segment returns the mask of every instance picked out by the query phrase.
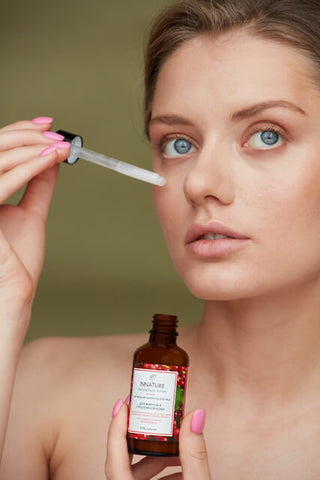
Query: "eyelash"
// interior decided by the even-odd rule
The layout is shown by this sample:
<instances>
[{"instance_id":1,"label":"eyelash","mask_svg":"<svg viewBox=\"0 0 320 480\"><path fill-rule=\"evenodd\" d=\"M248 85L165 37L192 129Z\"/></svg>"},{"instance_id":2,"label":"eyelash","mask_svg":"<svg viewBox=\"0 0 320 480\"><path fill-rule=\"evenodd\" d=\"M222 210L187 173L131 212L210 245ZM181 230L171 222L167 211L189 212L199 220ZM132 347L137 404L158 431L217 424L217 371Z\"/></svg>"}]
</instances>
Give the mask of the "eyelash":
<instances>
[{"instance_id":1,"label":"eyelash","mask_svg":"<svg viewBox=\"0 0 320 480\"><path fill-rule=\"evenodd\" d=\"M287 141L287 136L283 131L282 129L273 125L273 126L258 127L251 131L250 132L246 137L246 139L243 144L244 146L255 134L259 133L268 132L273 132L279 135L283 141ZM272 150L276 148L275 146L274 148L266 149L267 150ZM258 150L260 149L255 149Z\"/></svg>"},{"instance_id":2,"label":"eyelash","mask_svg":"<svg viewBox=\"0 0 320 480\"><path fill-rule=\"evenodd\" d=\"M287 136L283 130L283 129L274 125L268 126L258 126L248 133L245 140L242 145L246 145L252 136L258 133L268 132L270 131L275 133L279 135L283 141L288 141ZM167 143L172 140L180 139L184 139L191 143L191 144L195 146L195 142L189 137L185 135L173 134L169 134L171 135L166 135L162 137L159 141L154 144L158 153L164 154L164 149ZM258 151L264 151L273 150L278 147L270 148L265 150L261 149L252 149Z\"/></svg>"},{"instance_id":3,"label":"eyelash","mask_svg":"<svg viewBox=\"0 0 320 480\"><path fill-rule=\"evenodd\" d=\"M162 154L164 153L164 149L167 143L172 140L183 139L188 140L186 141L190 142L193 146L195 142L187 136L186 135L172 134L170 135L166 135L162 137L159 141L155 143L155 146L158 152Z\"/></svg>"}]
</instances>

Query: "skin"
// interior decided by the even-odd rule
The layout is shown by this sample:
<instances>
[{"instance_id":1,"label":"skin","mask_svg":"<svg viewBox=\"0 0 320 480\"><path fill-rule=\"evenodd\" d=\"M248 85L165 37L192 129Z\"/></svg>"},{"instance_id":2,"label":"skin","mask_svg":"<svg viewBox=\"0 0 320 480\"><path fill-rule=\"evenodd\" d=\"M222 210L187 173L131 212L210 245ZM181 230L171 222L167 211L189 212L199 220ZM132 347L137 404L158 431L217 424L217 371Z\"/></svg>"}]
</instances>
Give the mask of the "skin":
<instances>
[{"instance_id":1,"label":"skin","mask_svg":"<svg viewBox=\"0 0 320 480\"><path fill-rule=\"evenodd\" d=\"M30 319L31 307L44 259L45 224L51 199L58 173L58 164L65 158L59 149L55 149L48 155L41 155L53 142L44 136L44 132L50 128L52 121L39 125L29 121L16 123L0 129L0 203L4 202L18 189L29 183L18 205L0 205L0 284L1 349L0 390L0 455L2 455L15 374L19 355ZM64 152L70 150L64 148Z\"/></svg>"},{"instance_id":2,"label":"skin","mask_svg":"<svg viewBox=\"0 0 320 480\"><path fill-rule=\"evenodd\" d=\"M187 406L188 410L203 408L208 412L204 435L193 436L190 425L192 413L184 424L181 461L184 468L184 480L195 477L193 467L186 459L206 445L212 478L219 480L249 479L312 480L320 477L318 450L320 435L319 293L320 289L320 157L320 91L312 81L312 63L293 49L240 31L215 39L199 37L180 47L165 63L160 73L152 107L152 118L174 116L188 120L175 122L154 121L149 125L155 170L167 179L166 186L154 189L155 203L175 266L192 293L206 300L201 322L180 329L179 345L188 352L191 362ZM115 400L127 396L133 350L146 341L146 335L129 336L89 339L46 339L33 342L24 349L18 371L1 474L6 479L42 480L49 477L55 480L104 478L106 432ZM247 236L249 240L236 252L217 258L200 258L189 252L184 240L187 231L193 223L209 223L213 219ZM111 423L108 439L107 470L108 478L125 480L149 478L146 469L135 468L132 473L125 447L126 408L123 404ZM262 128L279 128L284 139L268 150L261 150L261 137L257 144L257 131ZM242 114L232 121L233 114L271 100L291 102L296 108L280 106L261 110L250 116ZM172 137L187 138L193 145L192 153L171 157ZM206 455L202 454L197 476L201 480L211 478L206 466Z\"/></svg>"}]
</instances>

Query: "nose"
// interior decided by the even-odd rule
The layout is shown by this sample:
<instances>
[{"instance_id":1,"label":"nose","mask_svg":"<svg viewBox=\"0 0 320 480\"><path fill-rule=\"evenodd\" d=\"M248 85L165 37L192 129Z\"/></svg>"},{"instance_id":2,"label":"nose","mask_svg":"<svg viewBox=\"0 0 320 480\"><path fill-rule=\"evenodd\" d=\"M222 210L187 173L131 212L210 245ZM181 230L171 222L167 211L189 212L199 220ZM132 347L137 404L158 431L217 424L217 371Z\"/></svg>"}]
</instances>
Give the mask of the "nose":
<instances>
[{"instance_id":1,"label":"nose","mask_svg":"<svg viewBox=\"0 0 320 480\"><path fill-rule=\"evenodd\" d=\"M227 205L233 202L235 193L235 189L233 177L232 153L232 148L217 139L215 141L203 146L194 159L186 175L184 183L184 192L187 199L194 205L203 205L213 200L223 205Z\"/></svg>"}]
</instances>

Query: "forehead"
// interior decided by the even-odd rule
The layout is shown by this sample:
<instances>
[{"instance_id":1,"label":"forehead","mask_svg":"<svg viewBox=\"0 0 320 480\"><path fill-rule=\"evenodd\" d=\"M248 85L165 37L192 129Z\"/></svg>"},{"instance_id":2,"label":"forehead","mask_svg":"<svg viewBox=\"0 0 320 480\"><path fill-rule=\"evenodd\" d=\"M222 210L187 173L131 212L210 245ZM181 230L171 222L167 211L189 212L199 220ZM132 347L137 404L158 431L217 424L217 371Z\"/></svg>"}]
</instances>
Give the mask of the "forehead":
<instances>
[{"instance_id":1,"label":"forehead","mask_svg":"<svg viewBox=\"0 0 320 480\"><path fill-rule=\"evenodd\" d=\"M202 106L215 109L219 104L231 109L270 98L282 98L298 102L303 107L307 109L313 103L313 96L320 93L312 82L314 74L314 67L311 61L294 48L271 40L263 39L242 31L228 33L214 39L207 35L197 37L187 42L177 49L167 60L160 71L155 91L152 111L153 115L162 113L168 110L187 110L183 113L188 114L188 110Z\"/></svg>"}]
</instances>

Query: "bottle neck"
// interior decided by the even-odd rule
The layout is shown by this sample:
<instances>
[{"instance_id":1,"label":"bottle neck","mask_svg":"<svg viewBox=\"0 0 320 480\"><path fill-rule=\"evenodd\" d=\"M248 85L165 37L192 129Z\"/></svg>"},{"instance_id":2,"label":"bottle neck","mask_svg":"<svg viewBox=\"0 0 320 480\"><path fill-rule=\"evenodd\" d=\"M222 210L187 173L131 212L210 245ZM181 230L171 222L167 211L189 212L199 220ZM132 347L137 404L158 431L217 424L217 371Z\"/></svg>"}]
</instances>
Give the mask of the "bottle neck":
<instances>
[{"instance_id":1,"label":"bottle neck","mask_svg":"<svg viewBox=\"0 0 320 480\"><path fill-rule=\"evenodd\" d=\"M171 346L176 345L176 337L171 334L167 334L160 332L154 332L150 334L149 341L152 345Z\"/></svg>"},{"instance_id":2,"label":"bottle neck","mask_svg":"<svg viewBox=\"0 0 320 480\"><path fill-rule=\"evenodd\" d=\"M152 345L171 346L176 345L177 329L177 317L172 315L157 314L153 316L153 327L150 331L150 336L149 341Z\"/></svg>"}]
</instances>

